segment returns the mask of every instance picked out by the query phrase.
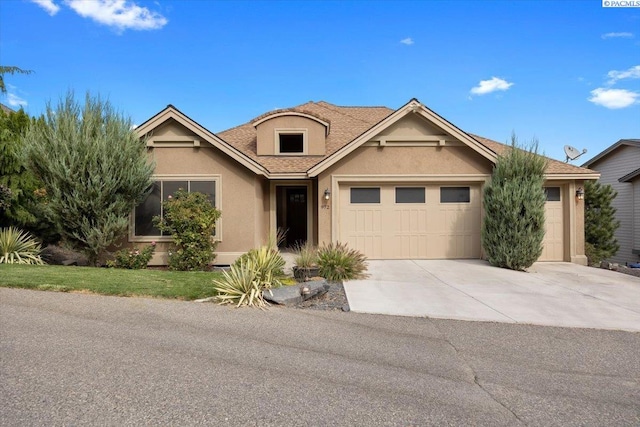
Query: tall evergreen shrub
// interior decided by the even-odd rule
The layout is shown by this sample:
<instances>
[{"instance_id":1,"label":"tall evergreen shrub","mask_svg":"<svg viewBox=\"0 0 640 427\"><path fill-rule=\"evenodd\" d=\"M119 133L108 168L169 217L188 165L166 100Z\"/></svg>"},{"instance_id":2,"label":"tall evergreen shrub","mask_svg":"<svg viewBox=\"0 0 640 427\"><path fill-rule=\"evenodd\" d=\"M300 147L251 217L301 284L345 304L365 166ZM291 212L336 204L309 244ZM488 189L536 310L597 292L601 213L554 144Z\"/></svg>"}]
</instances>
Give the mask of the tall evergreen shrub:
<instances>
[{"instance_id":1,"label":"tall evergreen shrub","mask_svg":"<svg viewBox=\"0 0 640 427\"><path fill-rule=\"evenodd\" d=\"M491 265L516 270L523 270L531 266L541 255L543 249L542 244L545 232L545 205L546 197L543 189L544 175L547 165L547 159L537 153L538 147L535 141L528 148L520 147L514 134L509 151L498 157L491 180L484 188L484 209L485 213L482 231L482 244L486 255Z\"/></svg>"},{"instance_id":2,"label":"tall evergreen shrub","mask_svg":"<svg viewBox=\"0 0 640 427\"><path fill-rule=\"evenodd\" d=\"M621 223L615 217L616 209L611 205L618 193L609 185L603 185L599 182L587 181L585 185L585 249L589 264L597 264L601 261L615 255L619 249L619 245L615 236L615 232Z\"/></svg>"},{"instance_id":3,"label":"tall evergreen shrub","mask_svg":"<svg viewBox=\"0 0 640 427\"><path fill-rule=\"evenodd\" d=\"M47 192L51 216L65 239L87 254L90 263L96 264L108 247L117 241L127 230L129 213L138 204L144 200L150 188L154 166L147 158L145 144L136 136L130 119L114 109L110 103L87 93L83 106L75 98L71 91L55 108L49 103L46 109L45 117L29 127L24 137L26 151L29 166L43 182Z\"/></svg>"}]
</instances>

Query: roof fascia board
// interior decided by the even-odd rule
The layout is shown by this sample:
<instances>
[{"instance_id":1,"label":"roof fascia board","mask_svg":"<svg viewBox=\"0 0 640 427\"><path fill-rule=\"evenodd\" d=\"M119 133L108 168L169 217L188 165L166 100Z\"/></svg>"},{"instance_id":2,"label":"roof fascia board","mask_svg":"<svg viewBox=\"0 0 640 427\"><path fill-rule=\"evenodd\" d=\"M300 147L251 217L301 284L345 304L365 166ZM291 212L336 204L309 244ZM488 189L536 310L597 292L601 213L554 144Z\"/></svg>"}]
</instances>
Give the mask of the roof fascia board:
<instances>
[{"instance_id":1,"label":"roof fascia board","mask_svg":"<svg viewBox=\"0 0 640 427\"><path fill-rule=\"evenodd\" d=\"M582 167L589 167L603 158L607 156L612 152L616 150L619 146L624 145L640 147L640 142L632 140L625 139L621 139L598 154L594 157L583 164L582 163Z\"/></svg>"},{"instance_id":2,"label":"roof fascia board","mask_svg":"<svg viewBox=\"0 0 640 427\"><path fill-rule=\"evenodd\" d=\"M330 125L329 123L316 117L312 115L300 112L292 111L286 111L282 112L271 114L256 121L252 123L255 128L262 123L275 118L285 116L297 116L307 118L311 120L315 121L323 125L328 130Z\"/></svg>"},{"instance_id":3,"label":"roof fascia board","mask_svg":"<svg viewBox=\"0 0 640 427\"><path fill-rule=\"evenodd\" d=\"M417 113L434 124L457 138L489 160L495 163L497 155L461 130L445 120L413 98L412 100L397 110L346 145L307 171L310 177L315 177L365 143L390 126L409 114Z\"/></svg>"},{"instance_id":4,"label":"roof fascia board","mask_svg":"<svg viewBox=\"0 0 640 427\"><path fill-rule=\"evenodd\" d=\"M219 137L197 123L176 109L169 106L138 128L136 128L136 132L140 138L145 137L155 128L169 119L173 119L190 130L207 140L213 146L228 155L253 172L264 176L268 176L268 172L261 166L232 147Z\"/></svg>"},{"instance_id":5,"label":"roof fascia board","mask_svg":"<svg viewBox=\"0 0 640 427\"><path fill-rule=\"evenodd\" d=\"M631 182L640 175L640 168L620 178L619 179L618 181L622 183L629 182Z\"/></svg>"},{"instance_id":6,"label":"roof fascia board","mask_svg":"<svg viewBox=\"0 0 640 427\"><path fill-rule=\"evenodd\" d=\"M600 173L576 173L574 174L570 173L550 174L548 173L543 176L547 180L596 180L600 178Z\"/></svg>"}]
</instances>

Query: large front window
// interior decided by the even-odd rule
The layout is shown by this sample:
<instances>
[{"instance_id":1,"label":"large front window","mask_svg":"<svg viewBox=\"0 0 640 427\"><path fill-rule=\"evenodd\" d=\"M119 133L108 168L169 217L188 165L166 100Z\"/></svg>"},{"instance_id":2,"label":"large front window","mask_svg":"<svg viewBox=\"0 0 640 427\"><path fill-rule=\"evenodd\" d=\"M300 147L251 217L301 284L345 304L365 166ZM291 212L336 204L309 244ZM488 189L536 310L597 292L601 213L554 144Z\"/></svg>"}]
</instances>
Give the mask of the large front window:
<instances>
[{"instance_id":1,"label":"large front window","mask_svg":"<svg viewBox=\"0 0 640 427\"><path fill-rule=\"evenodd\" d=\"M152 224L154 216L162 216L162 203L174 195L180 189L190 192L199 192L207 195L214 206L218 207L216 189L218 180L209 178L197 179L156 179L153 183L151 192L144 202L135 208L134 215L133 233L134 237L151 238L156 238L169 237ZM219 235L217 226L214 237Z\"/></svg>"}]
</instances>

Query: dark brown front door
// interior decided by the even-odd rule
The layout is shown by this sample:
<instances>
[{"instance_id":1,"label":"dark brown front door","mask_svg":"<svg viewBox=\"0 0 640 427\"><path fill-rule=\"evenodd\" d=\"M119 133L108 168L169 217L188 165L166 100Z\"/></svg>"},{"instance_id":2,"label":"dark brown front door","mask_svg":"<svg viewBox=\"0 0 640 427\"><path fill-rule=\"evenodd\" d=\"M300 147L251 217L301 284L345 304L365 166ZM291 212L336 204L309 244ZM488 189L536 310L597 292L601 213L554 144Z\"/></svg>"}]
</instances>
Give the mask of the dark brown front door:
<instances>
[{"instance_id":1,"label":"dark brown front door","mask_svg":"<svg viewBox=\"0 0 640 427\"><path fill-rule=\"evenodd\" d=\"M286 247L292 247L298 244L304 244L307 239L307 187L277 187L276 197L277 199L277 228L286 230L285 240L282 245Z\"/></svg>"}]
</instances>

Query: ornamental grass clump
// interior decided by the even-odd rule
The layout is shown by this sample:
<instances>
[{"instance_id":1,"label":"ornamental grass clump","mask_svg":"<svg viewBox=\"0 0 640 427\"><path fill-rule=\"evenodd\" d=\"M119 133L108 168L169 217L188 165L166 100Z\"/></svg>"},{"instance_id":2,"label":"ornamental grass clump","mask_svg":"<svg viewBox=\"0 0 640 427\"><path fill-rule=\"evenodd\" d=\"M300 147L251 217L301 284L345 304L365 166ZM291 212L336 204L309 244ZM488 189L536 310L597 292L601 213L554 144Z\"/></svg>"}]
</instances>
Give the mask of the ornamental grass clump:
<instances>
[{"instance_id":1,"label":"ornamental grass clump","mask_svg":"<svg viewBox=\"0 0 640 427\"><path fill-rule=\"evenodd\" d=\"M321 246L318 250L318 263L320 276L330 281L338 282L339 281L359 279L365 278L367 268L366 257L361 253L354 249L349 249L347 245L339 242Z\"/></svg>"},{"instance_id":2,"label":"ornamental grass clump","mask_svg":"<svg viewBox=\"0 0 640 427\"><path fill-rule=\"evenodd\" d=\"M309 269L318 266L318 249L308 241L303 245L298 245L294 248L295 252L294 262L296 266L302 269Z\"/></svg>"},{"instance_id":3,"label":"ornamental grass clump","mask_svg":"<svg viewBox=\"0 0 640 427\"><path fill-rule=\"evenodd\" d=\"M40 256L41 247L37 240L27 232L13 227L9 227L0 229L0 264L29 264L40 265L44 264Z\"/></svg>"}]
</instances>

